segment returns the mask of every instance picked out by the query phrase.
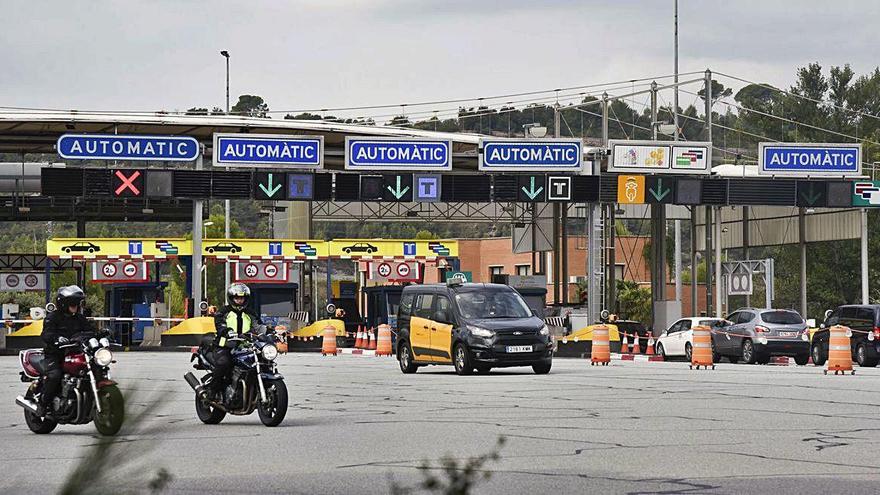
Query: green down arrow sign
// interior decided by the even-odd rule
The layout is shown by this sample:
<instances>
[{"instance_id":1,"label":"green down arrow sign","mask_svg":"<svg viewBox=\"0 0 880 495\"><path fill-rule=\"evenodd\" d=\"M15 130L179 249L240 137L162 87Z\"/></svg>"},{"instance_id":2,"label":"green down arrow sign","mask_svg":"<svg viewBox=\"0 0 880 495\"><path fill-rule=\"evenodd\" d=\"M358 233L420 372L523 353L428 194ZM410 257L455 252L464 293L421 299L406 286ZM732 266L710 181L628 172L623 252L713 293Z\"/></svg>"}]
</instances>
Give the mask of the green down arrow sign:
<instances>
[{"instance_id":1,"label":"green down arrow sign","mask_svg":"<svg viewBox=\"0 0 880 495\"><path fill-rule=\"evenodd\" d=\"M656 180L656 185L648 190L649 192L658 203L663 203L665 198L670 195L672 191L671 187L663 188L663 179L659 177ZM664 202L671 202L671 196Z\"/></svg>"},{"instance_id":2,"label":"green down arrow sign","mask_svg":"<svg viewBox=\"0 0 880 495\"><path fill-rule=\"evenodd\" d=\"M282 187L281 183L273 185L273 174L269 172L266 184L260 182L258 185L261 190L270 198L274 196Z\"/></svg>"}]
</instances>

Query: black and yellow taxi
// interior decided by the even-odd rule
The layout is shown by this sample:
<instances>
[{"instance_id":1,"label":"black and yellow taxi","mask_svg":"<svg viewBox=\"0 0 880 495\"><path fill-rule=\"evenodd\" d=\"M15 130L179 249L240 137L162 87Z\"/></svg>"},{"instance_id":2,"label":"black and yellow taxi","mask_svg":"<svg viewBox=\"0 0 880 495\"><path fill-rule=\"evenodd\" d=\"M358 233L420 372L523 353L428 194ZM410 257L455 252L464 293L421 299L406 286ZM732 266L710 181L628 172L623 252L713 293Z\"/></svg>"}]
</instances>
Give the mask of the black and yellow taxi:
<instances>
[{"instance_id":1,"label":"black and yellow taxi","mask_svg":"<svg viewBox=\"0 0 880 495\"><path fill-rule=\"evenodd\" d=\"M519 294L510 286L498 284L466 283L460 279L452 278L445 284L408 285L402 292L398 315L398 329L397 356L402 373L414 373L422 365L453 365L457 374L487 373L494 367L531 366L536 374L546 374L551 370L553 345L549 330L542 320L535 315Z\"/></svg>"}]
</instances>

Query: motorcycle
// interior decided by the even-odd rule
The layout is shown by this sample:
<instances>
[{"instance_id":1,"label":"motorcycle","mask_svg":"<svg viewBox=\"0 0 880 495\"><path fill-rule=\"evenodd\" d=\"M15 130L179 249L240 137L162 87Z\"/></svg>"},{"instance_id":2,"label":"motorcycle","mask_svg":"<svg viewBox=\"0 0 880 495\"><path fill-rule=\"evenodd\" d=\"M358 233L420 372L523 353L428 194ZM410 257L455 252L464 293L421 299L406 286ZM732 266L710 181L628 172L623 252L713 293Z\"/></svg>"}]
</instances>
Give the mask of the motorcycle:
<instances>
[{"instance_id":1,"label":"motorcycle","mask_svg":"<svg viewBox=\"0 0 880 495\"><path fill-rule=\"evenodd\" d=\"M121 429L124 416L124 398L117 385L110 377L110 365L115 362L110 348L111 342L105 337L98 338L94 333L88 332L75 335L68 343L57 347L64 353L60 394L52 400L50 414L39 416L37 406L45 379L44 349L29 349L20 351L21 381L30 384L24 396L17 396L15 402L24 409L25 422L33 433L44 434L52 432L58 424L85 424L93 421L98 433L107 436L113 436Z\"/></svg>"},{"instance_id":2,"label":"motorcycle","mask_svg":"<svg viewBox=\"0 0 880 495\"><path fill-rule=\"evenodd\" d=\"M266 426L273 427L281 423L286 415L288 404L288 392L282 375L278 374L275 360L278 354L275 335L269 329L256 335L249 334L239 337L228 338L225 345L231 349L233 369L229 383L220 397L213 397L208 394L213 380L214 352L209 342L204 342L193 353L190 361L195 369L209 372L199 380L192 371L185 373L184 378L196 393L195 406L197 415L204 424L219 424L227 414L238 415L251 415L256 409L262 423Z\"/></svg>"}]
</instances>

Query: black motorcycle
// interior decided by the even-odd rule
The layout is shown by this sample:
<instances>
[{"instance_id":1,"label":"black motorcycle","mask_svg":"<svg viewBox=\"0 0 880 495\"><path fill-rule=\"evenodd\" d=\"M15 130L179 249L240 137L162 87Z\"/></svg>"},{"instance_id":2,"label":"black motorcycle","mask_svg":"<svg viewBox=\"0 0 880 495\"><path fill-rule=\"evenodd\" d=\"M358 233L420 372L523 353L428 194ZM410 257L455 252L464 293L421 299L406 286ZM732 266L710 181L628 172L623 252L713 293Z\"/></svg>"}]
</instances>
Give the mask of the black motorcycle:
<instances>
[{"instance_id":1,"label":"black motorcycle","mask_svg":"<svg viewBox=\"0 0 880 495\"><path fill-rule=\"evenodd\" d=\"M16 397L16 404L24 408L25 422L34 433L41 434L51 433L58 424L82 424L93 422L99 433L108 436L115 435L122 426L124 415L124 399L116 383L109 378L109 365L114 362L108 338L89 332L74 335L68 343L57 347L64 353L60 394L52 400L50 413L39 417L37 405L45 381L44 349L29 349L20 351L21 381L30 384L25 395Z\"/></svg>"},{"instance_id":2,"label":"black motorcycle","mask_svg":"<svg viewBox=\"0 0 880 495\"><path fill-rule=\"evenodd\" d=\"M240 337L226 339L226 345L231 351L233 366L231 380L220 397L213 397L207 392L212 386L214 363L214 352L209 342L203 342L192 355L191 360L195 369L209 371L200 381L192 372L185 373L184 378L196 393L195 406L198 417L205 424L219 424L227 414L240 415L250 415L257 409L261 422L266 426L274 427L282 422L286 414L288 405L288 392L283 377L278 373L275 361L278 354L275 335L268 330L264 333L246 334Z\"/></svg>"}]
</instances>

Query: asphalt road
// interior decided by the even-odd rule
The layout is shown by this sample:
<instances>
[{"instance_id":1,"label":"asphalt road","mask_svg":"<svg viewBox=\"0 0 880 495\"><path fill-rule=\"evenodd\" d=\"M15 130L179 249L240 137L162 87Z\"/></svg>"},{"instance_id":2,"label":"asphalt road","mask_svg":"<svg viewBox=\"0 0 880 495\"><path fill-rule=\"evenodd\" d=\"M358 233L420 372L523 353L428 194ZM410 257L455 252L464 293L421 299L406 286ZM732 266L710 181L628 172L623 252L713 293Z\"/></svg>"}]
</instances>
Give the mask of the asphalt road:
<instances>
[{"instance_id":1,"label":"asphalt road","mask_svg":"<svg viewBox=\"0 0 880 495\"><path fill-rule=\"evenodd\" d=\"M550 375L536 376L528 369L499 370L488 376L457 377L446 367L421 368L416 375L402 375L391 358L290 354L279 357L292 396L286 421L279 428L264 428L257 417L229 417L217 426L203 425L195 418L192 393L181 377L188 369L188 353L128 353L119 355L116 377L127 391L135 391L128 408L146 418L137 430L121 434L110 458L119 466L109 479L126 487L141 487L162 466L174 476L166 493L390 493L391 484L413 485L423 478L422 463L438 466L445 455L462 461L491 451L500 435L506 437L498 461L489 461L481 469L492 477L479 483L473 493L769 493L780 494L839 493L877 493L880 489L880 369L860 369L855 376L824 376L818 367L721 365L714 371L690 371L685 363L614 363L608 367L591 367L583 360L557 359ZM93 425L61 426L50 435L38 436L28 430L13 397L22 392L16 356L0 356L0 458L3 466L0 493L45 493L55 491L98 440Z\"/></svg>"}]
</instances>

